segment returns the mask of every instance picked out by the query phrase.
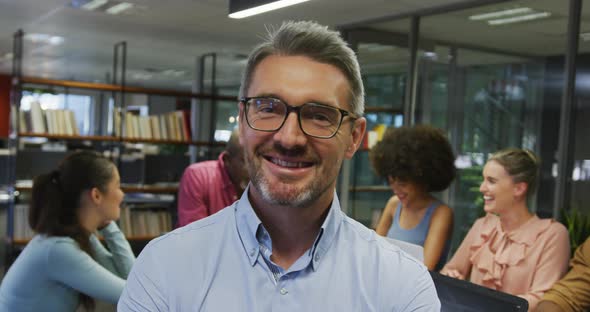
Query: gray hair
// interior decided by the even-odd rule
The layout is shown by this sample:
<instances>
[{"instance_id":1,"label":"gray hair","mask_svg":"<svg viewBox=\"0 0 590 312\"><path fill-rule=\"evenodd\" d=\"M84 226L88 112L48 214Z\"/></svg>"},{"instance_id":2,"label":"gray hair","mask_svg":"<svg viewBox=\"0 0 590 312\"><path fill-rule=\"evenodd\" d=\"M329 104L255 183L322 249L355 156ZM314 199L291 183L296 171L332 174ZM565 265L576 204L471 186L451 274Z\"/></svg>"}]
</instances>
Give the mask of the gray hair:
<instances>
[{"instance_id":1,"label":"gray hair","mask_svg":"<svg viewBox=\"0 0 590 312\"><path fill-rule=\"evenodd\" d=\"M257 46L250 54L241 83L239 98L247 96L253 73L256 67L262 60L271 55L292 56L305 56L315 61L336 66L346 77L350 86L350 109L357 116L362 116L364 112L364 90L358 61L354 52L342 38L338 32L329 30L327 26L323 26L314 22L306 21L286 21L277 30L270 28L264 42Z\"/></svg>"}]
</instances>

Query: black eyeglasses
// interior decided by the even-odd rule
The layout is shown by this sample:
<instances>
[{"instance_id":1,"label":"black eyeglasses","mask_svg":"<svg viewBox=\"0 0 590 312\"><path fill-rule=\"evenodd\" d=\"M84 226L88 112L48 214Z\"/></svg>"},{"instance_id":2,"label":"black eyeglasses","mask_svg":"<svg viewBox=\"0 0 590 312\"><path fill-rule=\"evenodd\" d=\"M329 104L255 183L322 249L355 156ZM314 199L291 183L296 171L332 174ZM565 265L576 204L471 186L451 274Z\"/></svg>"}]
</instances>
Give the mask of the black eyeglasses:
<instances>
[{"instance_id":1,"label":"black eyeglasses","mask_svg":"<svg viewBox=\"0 0 590 312\"><path fill-rule=\"evenodd\" d=\"M314 103L306 103L300 106L292 106L278 99L263 97L247 97L240 100L245 106L245 110L246 122L252 129L261 131L270 132L278 131L283 125L289 113L293 111L297 113L300 127L303 133L312 137L325 139L332 138L338 131L345 116L350 116L353 120L355 119L350 112L341 109L326 105Z\"/></svg>"}]
</instances>

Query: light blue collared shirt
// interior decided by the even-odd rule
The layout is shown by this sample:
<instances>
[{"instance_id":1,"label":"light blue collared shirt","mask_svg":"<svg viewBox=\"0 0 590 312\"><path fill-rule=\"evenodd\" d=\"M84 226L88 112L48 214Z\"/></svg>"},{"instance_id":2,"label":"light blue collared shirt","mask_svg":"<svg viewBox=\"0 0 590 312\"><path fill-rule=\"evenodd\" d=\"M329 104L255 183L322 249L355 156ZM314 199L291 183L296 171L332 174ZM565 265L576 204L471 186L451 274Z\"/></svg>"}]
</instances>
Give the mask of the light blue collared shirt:
<instances>
[{"instance_id":1,"label":"light blue collared shirt","mask_svg":"<svg viewBox=\"0 0 590 312\"><path fill-rule=\"evenodd\" d=\"M140 255L129 276L126 287L118 305L118 311L398 311L440 311L440 305L432 279L422 264L359 223L347 217L341 210L336 194L326 218L312 247L306 251L287 271L271 262L272 242L249 202L247 189L239 201L212 216L192 223L150 242Z\"/></svg>"}]
</instances>

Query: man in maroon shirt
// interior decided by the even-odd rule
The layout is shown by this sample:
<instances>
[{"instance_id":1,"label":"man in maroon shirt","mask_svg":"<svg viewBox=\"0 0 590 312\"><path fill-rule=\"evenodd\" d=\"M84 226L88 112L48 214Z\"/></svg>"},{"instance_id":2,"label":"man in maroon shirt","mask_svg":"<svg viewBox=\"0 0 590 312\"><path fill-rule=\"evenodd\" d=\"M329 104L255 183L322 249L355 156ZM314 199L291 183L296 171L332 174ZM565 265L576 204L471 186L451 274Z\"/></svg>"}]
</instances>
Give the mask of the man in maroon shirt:
<instances>
[{"instance_id":1,"label":"man in maroon shirt","mask_svg":"<svg viewBox=\"0 0 590 312\"><path fill-rule=\"evenodd\" d=\"M225 151L220 154L217 160L206 161L193 164L186 168L180 182L178 194L178 227L186 225L192 222L206 217L215 213L239 199L249 180L248 174L245 167L243 157L243 151L239 143L238 131L234 130L227 144Z\"/></svg>"}]
</instances>

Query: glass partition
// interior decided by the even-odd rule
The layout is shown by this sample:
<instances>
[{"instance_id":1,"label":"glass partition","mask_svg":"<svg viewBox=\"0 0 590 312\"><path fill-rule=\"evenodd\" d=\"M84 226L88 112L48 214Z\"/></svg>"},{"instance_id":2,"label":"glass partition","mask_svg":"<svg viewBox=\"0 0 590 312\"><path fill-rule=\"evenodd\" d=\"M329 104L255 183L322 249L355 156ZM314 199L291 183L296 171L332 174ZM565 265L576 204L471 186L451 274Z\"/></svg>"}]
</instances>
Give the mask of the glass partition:
<instances>
[{"instance_id":1,"label":"glass partition","mask_svg":"<svg viewBox=\"0 0 590 312\"><path fill-rule=\"evenodd\" d=\"M523 0L497 3L473 8L420 17L417 51L417 93L415 103L416 123L429 124L446 130L457 157L458 176L450 188L438 196L452 207L455 213L455 225L452 248L456 248L477 217L483 214L481 195L479 191L482 167L490 153L506 147L530 148L542 158L542 180L538 197L530 206L542 216L547 216L552 209L555 179L552 175L552 167L555 160L559 128L559 112L564 83L563 74L568 12L567 6L548 0ZM403 20L367 25L374 30L409 34L409 24Z\"/></svg>"},{"instance_id":2,"label":"glass partition","mask_svg":"<svg viewBox=\"0 0 590 312\"><path fill-rule=\"evenodd\" d=\"M590 216L590 172L590 146L587 139L590 135L590 129L587 124L590 119L590 19L584 17L590 16L590 0L584 0L582 3L580 34L576 68L577 70L576 84L575 105L572 122L574 123L572 135L574 144L573 153L573 162L572 183L569 209L579 211L586 216Z\"/></svg>"},{"instance_id":3,"label":"glass partition","mask_svg":"<svg viewBox=\"0 0 590 312\"><path fill-rule=\"evenodd\" d=\"M385 180L379 177L374 173L370 164L368 155L370 146L374 143L387 127L401 126L403 119L403 112L408 74L409 51L407 44L407 35L399 33L410 23L407 19L392 23L396 27L386 32L375 30L366 30L352 31L347 34L348 40L356 50L360 64L365 91L365 117L367 121L367 134L362 146L350 162L346 163L343 170L347 172L348 182L343 182L345 187L341 188L340 197L343 208L351 217L370 227L374 227L378 218L388 199L392 196L392 192Z\"/></svg>"},{"instance_id":4,"label":"glass partition","mask_svg":"<svg viewBox=\"0 0 590 312\"><path fill-rule=\"evenodd\" d=\"M549 1L513 1L427 17L421 19L419 66L419 94L417 108L420 123L428 123L447 130L457 156L458 177L445 197L455 213L455 223L453 249L457 247L476 218L483 214L482 199L479 190L482 167L490 153L508 147L528 148L540 155L544 163L552 164L557 146L558 115L563 79L555 79L563 73L563 57L566 45L565 36L555 36L548 33L564 33L567 29L567 8L562 8ZM529 203L533 210L551 211L552 200L547 198ZM541 184L547 188L553 187L554 179L544 167ZM525 20L518 17L528 14L547 14L548 18ZM506 13L511 10L529 13L518 14ZM554 120L546 122L551 114Z\"/></svg>"}]
</instances>

